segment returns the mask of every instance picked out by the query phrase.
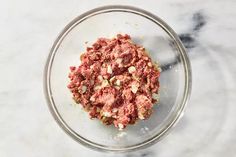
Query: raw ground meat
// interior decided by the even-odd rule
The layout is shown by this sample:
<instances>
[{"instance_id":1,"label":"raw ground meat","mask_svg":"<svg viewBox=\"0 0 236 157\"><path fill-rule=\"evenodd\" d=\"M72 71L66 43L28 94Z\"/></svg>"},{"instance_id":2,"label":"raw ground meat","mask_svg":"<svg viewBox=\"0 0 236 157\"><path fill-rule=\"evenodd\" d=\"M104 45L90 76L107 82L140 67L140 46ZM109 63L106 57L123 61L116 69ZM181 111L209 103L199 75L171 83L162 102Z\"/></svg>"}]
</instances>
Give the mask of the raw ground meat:
<instances>
[{"instance_id":1,"label":"raw ground meat","mask_svg":"<svg viewBox=\"0 0 236 157\"><path fill-rule=\"evenodd\" d=\"M153 63L151 59L147 54L144 47L134 44L128 34L124 35L118 34L115 38L111 39L103 38L99 38L91 47L87 47L86 52L81 55L81 64L77 67L74 66L70 67L70 71L69 76L70 82L68 86L73 95L75 102L82 105L85 110L88 111L91 118L99 118L103 123L108 125L112 124L119 129L124 129L129 124L133 124L139 119L143 120L149 118L152 112L153 106L158 101L159 97L158 93L159 87L159 81L160 71L157 65Z\"/></svg>"}]
</instances>

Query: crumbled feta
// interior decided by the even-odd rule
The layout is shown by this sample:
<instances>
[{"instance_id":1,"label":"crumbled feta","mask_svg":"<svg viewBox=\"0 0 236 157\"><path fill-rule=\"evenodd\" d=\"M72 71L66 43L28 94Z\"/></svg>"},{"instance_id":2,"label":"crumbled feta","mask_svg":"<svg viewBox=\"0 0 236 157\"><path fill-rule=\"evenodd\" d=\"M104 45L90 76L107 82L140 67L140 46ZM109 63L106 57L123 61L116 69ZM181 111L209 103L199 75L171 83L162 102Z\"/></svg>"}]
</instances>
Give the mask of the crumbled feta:
<instances>
[{"instance_id":1,"label":"crumbled feta","mask_svg":"<svg viewBox=\"0 0 236 157\"><path fill-rule=\"evenodd\" d=\"M136 71L136 68L134 66L130 66L128 69L129 73L132 73Z\"/></svg>"},{"instance_id":2,"label":"crumbled feta","mask_svg":"<svg viewBox=\"0 0 236 157\"><path fill-rule=\"evenodd\" d=\"M116 80L115 85L120 86L121 82L120 80Z\"/></svg>"},{"instance_id":3,"label":"crumbled feta","mask_svg":"<svg viewBox=\"0 0 236 157\"><path fill-rule=\"evenodd\" d=\"M153 93L152 96L153 99L158 100L159 100L159 94Z\"/></svg>"},{"instance_id":4,"label":"crumbled feta","mask_svg":"<svg viewBox=\"0 0 236 157\"><path fill-rule=\"evenodd\" d=\"M114 89L115 87L118 91L120 88L120 86L114 86Z\"/></svg>"},{"instance_id":5,"label":"crumbled feta","mask_svg":"<svg viewBox=\"0 0 236 157\"><path fill-rule=\"evenodd\" d=\"M94 89L95 91L101 89L101 86L98 85L94 87Z\"/></svg>"},{"instance_id":6,"label":"crumbled feta","mask_svg":"<svg viewBox=\"0 0 236 157\"><path fill-rule=\"evenodd\" d=\"M107 68L107 73L112 74L112 69L111 65L108 65Z\"/></svg>"},{"instance_id":7,"label":"crumbled feta","mask_svg":"<svg viewBox=\"0 0 236 157\"><path fill-rule=\"evenodd\" d=\"M82 88L82 93L85 93L87 89L87 87L83 85Z\"/></svg>"},{"instance_id":8,"label":"crumbled feta","mask_svg":"<svg viewBox=\"0 0 236 157\"><path fill-rule=\"evenodd\" d=\"M124 129L124 125L120 123L118 125L119 130L123 130Z\"/></svg>"},{"instance_id":9,"label":"crumbled feta","mask_svg":"<svg viewBox=\"0 0 236 157\"><path fill-rule=\"evenodd\" d=\"M99 74L98 79L101 81L103 81L103 77L100 75Z\"/></svg>"},{"instance_id":10,"label":"crumbled feta","mask_svg":"<svg viewBox=\"0 0 236 157\"><path fill-rule=\"evenodd\" d=\"M112 111L114 113L116 113L118 110L118 108L113 108Z\"/></svg>"},{"instance_id":11,"label":"crumbled feta","mask_svg":"<svg viewBox=\"0 0 236 157\"><path fill-rule=\"evenodd\" d=\"M103 112L103 114L102 112L103 116L107 117L111 117L112 114L109 112Z\"/></svg>"},{"instance_id":12,"label":"crumbled feta","mask_svg":"<svg viewBox=\"0 0 236 157\"><path fill-rule=\"evenodd\" d=\"M91 99L89 100L94 102L95 100L94 96L92 96L89 98Z\"/></svg>"},{"instance_id":13,"label":"crumbled feta","mask_svg":"<svg viewBox=\"0 0 236 157\"><path fill-rule=\"evenodd\" d=\"M102 111L101 110L101 109L97 107L96 110L98 112Z\"/></svg>"},{"instance_id":14,"label":"crumbled feta","mask_svg":"<svg viewBox=\"0 0 236 157\"><path fill-rule=\"evenodd\" d=\"M137 81L139 81L139 77L135 76L137 75L132 75L132 78Z\"/></svg>"},{"instance_id":15,"label":"crumbled feta","mask_svg":"<svg viewBox=\"0 0 236 157\"><path fill-rule=\"evenodd\" d=\"M138 89L137 85L133 84L131 86L131 91L135 94L138 90Z\"/></svg>"},{"instance_id":16,"label":"crumbled feta","mask_svg":"<svg viewBox=\"0 0 236 157\"><path fill-rule=\"evenodd\" d=\"M94 65L92 65L91 64L90 69L93 69L94 67Z\"/></svg>"},{"instance_id":17,"label":"crumbled feta","mask_svg":"<svg viewBox=\"0 0 236 157\"><path fill-rule=\"evenodd\" d=\"M103 88L104 87L109 86L109 84L108 80L103 80L102 83L101 87Z\"/></svg>"},{"instance_id":18,"label":"crumbled feta","mask_svg":"<svg viewBox=\"0 0 236 157\"><path fill-rule=\"evenodd\" d=\"M111 77L109 81L111 82L115 80L115 76L112 77L112 79Z\"/></svg>"},{"instance_id":19,"label":"crumbled feta","mask_svg":"<svg viewBox=\"0 0 236 157\"><path fill-rule=\"evenodd\" d=\"M138 114L138 118L142 120L145 119L144 115L139 112Z\"/></svg>"},{"instance_id":20,"label":"crumbled feta","mask_svg":"<svg viewBox=\"0 0 236 157\"><path fill-rule=\"evenodd\" d=\"M116 58L116 63L121 64L122 62L122 58L118 58L117 60Z\"/></svg>"}]
</instances>

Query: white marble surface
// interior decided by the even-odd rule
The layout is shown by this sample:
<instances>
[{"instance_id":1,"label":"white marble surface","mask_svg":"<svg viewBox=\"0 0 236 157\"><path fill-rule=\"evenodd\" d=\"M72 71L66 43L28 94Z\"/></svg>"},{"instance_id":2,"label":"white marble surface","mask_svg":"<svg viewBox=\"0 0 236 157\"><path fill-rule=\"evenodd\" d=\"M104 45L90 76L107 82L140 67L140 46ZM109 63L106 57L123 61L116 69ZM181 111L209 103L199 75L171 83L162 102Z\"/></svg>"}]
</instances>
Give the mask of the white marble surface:
<instances>
[{"instance_id":1,"label":"white marble surface","mask_svg":"<svg viewBox=\"0 0 236 157\"><path fill-rule=\"evenodd\" d=\"M201 157L206 156L208 157L235 156L236 152L236 99L235 95L236 91L236 65L235 61L236 55L235 49L236 33L236 0L217 1L213 0L167 0L163 1L149 0L124 0L120 1L114 0L42 0L38 1L28 0L2 0L0 7L0 71L1 71L0 84L0 157L34 156L34 157L49 156L61 157L78 156L125 156L130 157L137 156L147 157L158 156L167 157L180 156L185 157L192 156ZM49 112L43 93L43 70L46 59L52 44L57 35L67 23L78 15L86 11L95 7L108 4L125 4L137 6L147 10L159 16L169 24L181 37L188 49L192 65L193 75L193 87L191 99L187 108L185 116L166 138L148 149L127 154L105 154L91 150L80 145L65 134L56 123Z\"/></svg>"}]
</instances>

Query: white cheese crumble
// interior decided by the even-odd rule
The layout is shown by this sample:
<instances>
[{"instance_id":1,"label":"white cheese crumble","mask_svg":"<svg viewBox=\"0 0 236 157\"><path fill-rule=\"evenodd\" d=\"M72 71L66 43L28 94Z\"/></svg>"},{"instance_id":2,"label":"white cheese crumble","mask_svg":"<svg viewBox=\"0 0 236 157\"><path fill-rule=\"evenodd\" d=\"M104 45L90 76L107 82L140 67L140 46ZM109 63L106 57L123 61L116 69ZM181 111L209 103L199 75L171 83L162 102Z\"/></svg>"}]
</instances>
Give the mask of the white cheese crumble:
<instances>
[{"instance_id":1,"label":"white cheese crumble","mask_svg":"<svg viewBox=\"0 0 236 157\"><path fill-rule=\"evenodd\" d=\"M111 65L108 65L107 68L107 73L112 74L113 70L112 72L112 68Z\"/></svg>"},{"instance_id":2,"label":"white cheese crumble","mask_svg":"<svg viewBox=\"0 0 236 157\"><path fill-rule=\"evenodd\" d=\"M115 87L118 91L120 88L119 86L114 86L114 89Z\"/></svg>"},{"instance_id":3,"label":"white cheese crumble","mask_svg":"<svg viewBox=\"0 0 236 157\"><path fill-rule=\"evenodd\" d=\"M101 81L103 81L103 77L100 75L99 74L98 79Z\"/></svg>"},{"instance_id":4,"label":"white cheese crumble","mask_svg":"<svg viewBox=\"0 0 236 157\"><path fill-rule=\"evenodd\" d=\"M130 66L128 69L129 73L132 73L136 71L136 68L134 66Z\"/></svg>"},{"instance_id":5,"label":"white cheese crumble","mask_svg":"<svg viewBox=\"0 0 236 157\"><path fill-rule=\"evenodd\" d=\"M158 100L159 100L159 94L153 93L152 96L153 99Z\"/></svg>"},{"instance_id":6,"label":"white cheese crumble","mask_svg":"<svg viewBox=\"0 0 236 157\"><path fill-rule=\"evenodd\" d=\"M99 112L102 110L100 108L96 108L96 111Z\"/></svg>"},{"instance_id":7,"label":"white cheese crumble","mask_svg":"<svg viewBox=\"0 0 236 157\"><path fill-rule=\"evenodd\" d=\"M109 84L108 80L103 80L102 83L101 88L108 86L109 86Z\"/></svg>"},{"instance_id":8,"label":"white cheese crumble","mask_svg":"<svg viewBox=\"0 0 236 157\"><path fill-rule=\"evenodd\" d=\"M115 76L112 77L112 79L111 77L109 81L111 82L115 80Z\"/></svg>"},{"instance_id":9,"label":"white cheese crumble","mask_svg":"<svg viewBox=\"0 0 236 157\"><path fill-rule=\"evenodd\" d=\"M139 119L144 120L145 119L144 115L139 112L138 115Z\"/></svg>"},{"instance_id":10,"label":"white cheese crumble","mask_svg":"<svg viewBox=\"0 0 236 157\"><path fill-rule=\"evenodd\" d=\"M91 96L90 99L90 101L95 101L95 100L94 96Z\"/></svg>"},{"instance_id":11,"label":"white cheese crumble","mask_svg":"<svg viewBox=\"0 0 236 157\"><path fill-rule=\"evenodd\" d=\"M120 80L116 80L115 85L120 86L121 82Z\"/></svg>"},{"instance_id":12,"label":"white cheese crumble","mask_svg":"<svg viewBox=\"0 0 236 157\"><path fill-rule=\"evenodd\" d=\"M124 129L124 125L120 123L118 125L119 130L123 130Z\"/></svg>"},{"instance_id":13,"label":"white cheese crumble","mask_svg":"<svg viewBox=\"0 0 236 157\"><path fill-rule=\"evenodd\" d=\"M139 81L139 77L138 77L133 74L132 77L134 80Z\"/></svg>"},{"instance_id":14,"label":"white cheese crumble","mask_svg":"<svg viewBox=\"0 0 236 157\"><path fill-rule=\"evenodd\" d=\"M111 117L112 114L109 112L103 112L103 116L107 117Z\"/></svg>"},{"instance_id":15,"label":"white cheese crumble","mask_svg":"<svg viewBox=\"0 0 236 157\"><path fill-rule=\"evenodd\" d=\"M138 91L138 87L134 84L131 85L131 90L134 94Z\"/></svg>"},{"instance_id":16,"label":"white cheese crumble","mask_svg":"<svg viewBox=\"0 0 236 157\"><path fill-rule=\"evenodd\" d=\"M116 113L118 110L118 108L113 108L112 111L114 113Z\"/></svg>"},{"instance_id":17,"label":"white cheese crumble","mask_svg":"<svg viewBox=\"0 0 236 157\"><path fill-rule=\"evenodd\" d=\"M95 85L94 90L98 90L102 87L100 86L96 86Z\"/></svg>"},{"instance_id":18,"label":"white cheese crumble","mask_svg":"<svg viewBox=\"0 0 236 157\"><path fill-rule=\"evenodd\" d=\"M85 93L87 89L87 87L83 85L82 88L82 93Z\"/></svg>"},{"instance_id":19,"label":"white cheese crumble","mask_svg":"<svg viewBox=\"0 0 236 157\"><path fill-rule=\"evenodd\" d=\"M117 60L116 58L116 63L121 64L122 62L122 58L118 58Z\"/></svg>"}]
</instances>

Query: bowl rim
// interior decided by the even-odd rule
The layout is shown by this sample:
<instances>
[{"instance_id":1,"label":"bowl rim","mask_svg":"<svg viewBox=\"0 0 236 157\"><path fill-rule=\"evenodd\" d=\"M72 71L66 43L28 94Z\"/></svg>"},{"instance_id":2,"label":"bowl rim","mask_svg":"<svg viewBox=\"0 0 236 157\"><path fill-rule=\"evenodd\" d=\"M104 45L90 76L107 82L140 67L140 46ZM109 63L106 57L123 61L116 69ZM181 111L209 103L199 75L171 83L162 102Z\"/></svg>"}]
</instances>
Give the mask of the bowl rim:
<instances>
[{"instance_id":1,"label":"bowl rim","mask_svg":"<svg viewBox=\"0 0 236 157\"><path fill-rule=\"evenodd\" d=\"M170 26L165 23L162 19L155 15L145 10L136 7L124 5L107 5L105 6L97 7L78 16L74 19L67 25L63 29L54 42L47 59L44 69L44 81L43 79L44 87L44 93L50 111L53 117L60 127L71 137L76 141L85 146L89 148L94 149L99 151L112 152L125 152L137 150L145 148L154 144L162 139L176 124L183 115L185 109L191 93L192 80L191 67L189 59L185 49L182 43L177 35ZM115 12L113 11L120 12L127 12L139 15L144 17L150 20L160 26L173 40L176 44L179 52L180 52L181 56L180 56L184 64L185 82L184 94L180 104L181 104L176 115L172 119L161 131L161 132L146 140L140 143L126 147L110 147L93 142L83 137L78 134L72 129L67 124L63 119L58 111L52 96L52 92L50 86L50 76L52 64L57 50L59 46L67 34L77 25L87 19L93 16L104 13L111 12Z\"/></svg>"}]
</instances>

